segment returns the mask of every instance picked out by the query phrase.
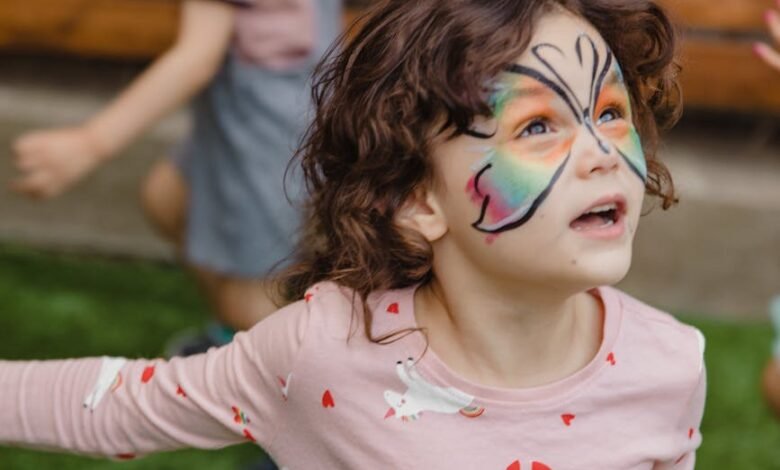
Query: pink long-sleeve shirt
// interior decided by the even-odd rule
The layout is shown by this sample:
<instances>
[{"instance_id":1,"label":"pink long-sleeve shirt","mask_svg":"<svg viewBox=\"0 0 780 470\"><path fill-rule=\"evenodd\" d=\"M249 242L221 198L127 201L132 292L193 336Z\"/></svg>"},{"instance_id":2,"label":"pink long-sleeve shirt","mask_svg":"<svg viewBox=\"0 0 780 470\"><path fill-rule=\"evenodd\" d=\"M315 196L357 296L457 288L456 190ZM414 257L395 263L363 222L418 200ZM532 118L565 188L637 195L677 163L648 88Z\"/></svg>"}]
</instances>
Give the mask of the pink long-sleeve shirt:
<instances>
[{"instance_id":1,"label":"pink long-sleeve shirt","mask_svg":"<svg viewBox=\"0 0 780 470\"><path fill-rule=\"evenodd\" d=\"M0 442L130 459L152 452L185 447L214 448L250 441L262 446L282 468L293 470L309 468L340 469L390 468L397 469L561 470L692 469L701 437L698 430L704 405L703 339L698 331L609 287L595 290L605 306L603 341L595 358L583 369L556 383L529 389L498 389L470 382L454 373L430 349L419 359L425 346L421 334L412 334L385 346L372 343L364 336L361 316L352 313L352 293L329 282L314 286L302 301L286 307L224 347L197 356L167 360L104 358L35 362L0 362ZM416 326L413 308L414 288L384 292L371 297L376 335Z\"/></svg>"}]
</instances>

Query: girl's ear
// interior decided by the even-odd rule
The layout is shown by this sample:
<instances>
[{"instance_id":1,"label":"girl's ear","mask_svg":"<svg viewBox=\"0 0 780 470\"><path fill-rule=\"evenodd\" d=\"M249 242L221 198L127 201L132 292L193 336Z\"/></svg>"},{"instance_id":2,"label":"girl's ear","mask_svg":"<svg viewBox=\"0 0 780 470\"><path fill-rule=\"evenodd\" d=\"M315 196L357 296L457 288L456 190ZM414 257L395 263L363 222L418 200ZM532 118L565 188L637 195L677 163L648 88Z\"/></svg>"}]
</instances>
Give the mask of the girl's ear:
<instances>
[{"instance_id":1,"label":"girl's ear","mask_svg":"<svg viewBox=\"0 0 780 470\"><path fill-rule=\"evenodd\" d=\"M401 207L397 212L395 218L396 223L403 227L416 231L422 235L428 242L433 242L438 240L445 235L448 230L447 222L440 204L434 192L428 188L420 188L413 193Z\"/></svg>"}]
</instances>

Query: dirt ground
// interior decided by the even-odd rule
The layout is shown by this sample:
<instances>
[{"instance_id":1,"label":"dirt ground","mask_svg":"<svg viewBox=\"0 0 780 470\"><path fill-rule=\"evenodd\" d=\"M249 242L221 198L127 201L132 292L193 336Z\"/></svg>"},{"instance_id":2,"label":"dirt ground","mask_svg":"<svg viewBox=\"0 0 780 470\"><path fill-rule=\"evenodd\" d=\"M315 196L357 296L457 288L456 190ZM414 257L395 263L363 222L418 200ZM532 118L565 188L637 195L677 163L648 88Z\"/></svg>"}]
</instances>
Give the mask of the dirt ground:
<instances>
[{"instance_id":1,"label":"dirt ground","mask_svg":"<svg viewBox=\"0 0 780 470\"><path fill-rule=\"evenodd\" d=\"M634 265L622 288L650 303L675 311L750 319L764 318L770 296L780 293L780 118L721 113L688 112L682 122L666 139L661 154L671 168L681 196L681 204L667 213L656 209L644 218L637 238ZM187 128L186 112L179 112L154 128L112 164L105 166L86 182L55 201L37 202L22 199L5 190L13 175L9 147L13 137L26 130L46 126L73 124L93 112L140 69L136 66L56 59L0 58L0 187L0 242L21 243L49 249L172 260L172 252L148 227L138 205L138 182L154 160L166 154Z\"/></svg>"}]
</instances>

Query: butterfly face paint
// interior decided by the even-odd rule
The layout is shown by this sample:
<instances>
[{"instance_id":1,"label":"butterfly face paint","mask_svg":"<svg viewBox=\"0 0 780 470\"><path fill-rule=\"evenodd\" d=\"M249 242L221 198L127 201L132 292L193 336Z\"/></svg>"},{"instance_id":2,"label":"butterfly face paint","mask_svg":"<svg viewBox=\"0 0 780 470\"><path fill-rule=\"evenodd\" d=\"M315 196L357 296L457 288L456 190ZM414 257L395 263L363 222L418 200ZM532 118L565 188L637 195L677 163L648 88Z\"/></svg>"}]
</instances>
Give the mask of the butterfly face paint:
<instances>
[{"instance_id":1,"label":"butterfly face paint","mask_svg":"<svg viewBox=\"0 0 780 470\"><path fill-rule=\"evenodd\" d=\"M586 34L580 34L568 52L553 44L543 43L531 47L532 65L513 64L507 70L507 75L498 85L491 99L496 122L511 121L513 102L517 102L523 116L531 116L517 133L500 139L485 152L485 157L472 168L473 174L467 187L472 200L480 206L480 216L471 226L482 232L496 234L518 227L530 220L551 191L572 157L572 145L581 133L592 139L598 150L605 153L617 152L631 171L644 182L647 176L646 164L639 136L631 120L630 102L619 67L610 51L601 54L594 40ZM566 80L561 70L571 70L571 61L575 61L580 74L585 74L587 80ZM482 139L490 139L496 136L471 130L468 135ZM557 126L556 132L548 132L551 126Z\"/></svg>"}]
</instances>

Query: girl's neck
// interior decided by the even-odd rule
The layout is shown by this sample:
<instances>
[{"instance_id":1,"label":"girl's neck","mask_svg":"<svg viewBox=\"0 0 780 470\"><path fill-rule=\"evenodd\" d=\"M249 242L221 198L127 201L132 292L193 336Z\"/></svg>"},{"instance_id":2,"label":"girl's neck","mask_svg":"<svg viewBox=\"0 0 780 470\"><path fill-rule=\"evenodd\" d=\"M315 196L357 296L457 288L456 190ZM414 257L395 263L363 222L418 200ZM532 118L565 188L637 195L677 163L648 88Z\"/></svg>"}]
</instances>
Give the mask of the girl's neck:
<instances>
[{"instance_id":1,"label":"girl's neck","mask_svg":"<svg viewBox=\"0 0 780 470\"><path fill-rule=\"evenodd\" d=\"M527 388L551 383L564 378L583 368L596 354L600 345L603 327L603 308L599 300L590 294L558 295L529 286L526 291L516 284L504 289L494 283L487 286L445 284L436 279L418 290L415 299L416 320L419 326L427 329L431 348L450 368L470 381L489 386L511 388Z\"/></svg>"}]
</instances>

